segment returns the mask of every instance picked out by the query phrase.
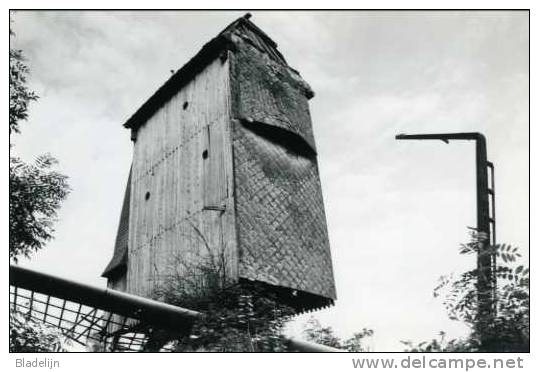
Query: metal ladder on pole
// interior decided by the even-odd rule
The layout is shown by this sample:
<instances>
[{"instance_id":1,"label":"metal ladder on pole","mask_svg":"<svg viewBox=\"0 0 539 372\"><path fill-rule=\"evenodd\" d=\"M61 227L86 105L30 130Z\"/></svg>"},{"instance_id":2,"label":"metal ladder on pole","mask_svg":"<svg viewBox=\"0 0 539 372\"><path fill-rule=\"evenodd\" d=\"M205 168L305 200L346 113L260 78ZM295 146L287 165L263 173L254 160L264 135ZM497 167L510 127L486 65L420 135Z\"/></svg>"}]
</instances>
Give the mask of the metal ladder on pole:
<instances>
[{"instance_id":1,"label":"metal ladder on pole","mask_svg":"<svg viewBox=\"0 0 539 372\"><path fill-rule=\"evenodd\" d=\"M494 165L491 161L487 161L487 167L489 171L489 176L490 184L488 188L489 200L490 209L489 214L490 232L489 241L492 250L491 259L492 274L493 302L495 308L497 302L496 293L497 284L496 269L497 268L496 263L497 248L496 245L496 224L495 201L495 174ZM497 309L493 308L494 314L495 314Z\"/></svg>"}]
</instances>

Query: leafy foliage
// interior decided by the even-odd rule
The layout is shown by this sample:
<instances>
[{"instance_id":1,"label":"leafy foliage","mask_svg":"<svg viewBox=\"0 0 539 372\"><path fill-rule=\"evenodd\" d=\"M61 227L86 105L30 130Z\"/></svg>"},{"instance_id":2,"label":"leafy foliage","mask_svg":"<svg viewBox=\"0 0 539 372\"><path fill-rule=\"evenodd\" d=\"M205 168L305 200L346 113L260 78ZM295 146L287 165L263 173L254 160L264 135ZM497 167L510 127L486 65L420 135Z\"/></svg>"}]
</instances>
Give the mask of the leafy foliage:
<instances>
[{"instance_id":1,"label":"leafy foliage","mask_svg":"<svg viewBox=\"0 0 539 372\"><path fill-rule=\"evenodd\" d=\"M35 320L31 317L29 313L23 313L10 308L10 352L62 352L67 350L63 346L67 344L58 330Z\"/></svg>"},{"instance_id":2,"label":"leafy foliage","mask_svg":"<svg viewBox=\"0 0 539 372\"><path fill-rule=\"evenodd\" d=\"M177 351L193 350L202 351L235 352L278 352L286 350L286 343L282 334L283 325L294 313L293 309L279 303L267 290L255 284L249 285L245 283L241 285L235 285L227 288L203 302L211 305L204 310L205 317L194 325L190 337L179 340L176 346Z\"/></svg>"},{"instance_id":3,"label":"leafy foliage","mask_svg":"<svg viewBox=\"0 0 539 372\"><path fill-rule=\"evenodd\" d=\"M353 334L353 336L345 340L341 339L334 334L333 328L322 326L318 320L312 317L308 320L303 332L306 340L312 342L352 352L365 352L370 351L363 344L364 339L373 335L374 333L372 329L364 328L359 332Z\"/></svg>"},{"instance_id":4,"label":"leafy foliage","mask_svg":"<svg viewBox=\"0 0 539 372\"><path fill-rule=\"evenodd\" d=\"M9 54L9 85L10 97L9 120L9 132L20 133L19 125L20 121L28 119L28 108L29 102L37 100L38 96L32 91L27 88L27 77L29 73L29 69L24 62L25 59L22 50L14 49L10 49ZM10 37L15 34L10 30Z\"/></svg>"},{"instance_id":5,"label":"leafy foliage","mask_svg":"<svg viewBox=\"0 0 539 372\"><path fill-rule=\"evenodd\" d=\"M50 169L58 162L47 154L38 157L34 164L27 164L15 157L10 158L10 206L9 210L10 234L10 258L17 262L17 256L23 255L27 257L32 253L42 248L46 242L52 238L53 224L56 220L57 211L70 190L66 181L67 177Z\"/></svg>"},{"instance_id":6,"label":"leafy foliage","mask_svg":"<svg viewBox=\"0 0 539 372\"><path fill-rule=\"evenodd\" d=\"M408 347L408 351L479 351L502 352L518 352L529 351L529 315L530 311L529 292L529 268L517 262L521 256L517 247L504 244L486 247L485 242L487 238L483 233L472 231L470 243L461 245L459 253L467 255L492 255L496 257L494 292L495 315L493 319L486 318L479 313L480 294L477 287L478 276L483 275L477 269L466 271L456 279L451 275L441 277L438 284L434 290L434 297L441 297L450 319L463 322L469 326L472 331L467 339L445 341L443 331L440 339L414 345L408 341L402 342Z\"/></svg>"},{"instance_id":7,"label":"leafy foliage","mask_svg":"<svg viewBox=\"0 0 539 372\"><path fill-rule=\"evenodd\" d=\"M338 348L342 348L342 340L334 334L334 330L330 327L324 327L316 318L312 317L308 320L303 332L303 334L306 340L312 342L331 347Z\"/></svg>"},{"instance_id":8,"label":"leafy foliage","mask_svg":"<svg viewBox=\"0 0 539 372\"><path fill-rule=\"evenodd\" d=\"M446 335L444 331L440 331L437 338L427 341L419 342L416 346L411 340L401 341L402 344L406 346L405 352L464 352L477 351L477 345L473 343L473 340L467 339L446 339Z\"/></svg>"}]
</instances>

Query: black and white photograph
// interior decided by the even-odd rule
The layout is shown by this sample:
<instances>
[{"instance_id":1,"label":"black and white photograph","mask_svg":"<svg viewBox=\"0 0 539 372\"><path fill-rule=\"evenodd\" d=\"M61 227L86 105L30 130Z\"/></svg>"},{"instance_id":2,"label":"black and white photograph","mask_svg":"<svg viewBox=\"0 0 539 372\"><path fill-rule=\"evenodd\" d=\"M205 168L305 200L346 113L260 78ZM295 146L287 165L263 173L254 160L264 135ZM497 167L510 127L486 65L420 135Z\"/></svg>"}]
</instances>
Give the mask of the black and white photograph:
<instances>
[{"instance_id":1,"label":"black and white photograph","mask_svg":"<svg viewBox=\"0 0 539 372\"><path fill-rule=\"evenodd\" d=\"M16 367L56 369L56 353L355 353L347 368L391 368L406 368L405 355L435 355L437 362L420 368L523 368L520 353L530 353L530 44L530 9L465 10L46 10L10 9L9 14L9 350ZM484 366L477 360L445 360L443 353L480 353ZM397 353L381 360L377 353Z\"/></svg>"}]
</instances>

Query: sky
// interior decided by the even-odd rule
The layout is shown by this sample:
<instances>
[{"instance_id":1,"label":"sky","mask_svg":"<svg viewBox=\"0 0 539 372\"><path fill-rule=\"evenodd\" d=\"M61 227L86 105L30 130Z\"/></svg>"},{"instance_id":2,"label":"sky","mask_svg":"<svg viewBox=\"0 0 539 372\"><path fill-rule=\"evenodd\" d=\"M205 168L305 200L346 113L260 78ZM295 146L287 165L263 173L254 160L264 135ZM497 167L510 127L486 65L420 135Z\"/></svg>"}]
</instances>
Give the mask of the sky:
<instances>
[{"instance_id":1,"label":"sky","mask_svg":"<svg viewBox=\"0 0 539 372\"><path fill-rule=\"evenodd\" d=\"M395 134L478 131L487 135L488 157L496 166L497 241L519 246L527 263L529 247L529 37L528 13L524 12L493 11L395 12L390 11L344 12L254 12L251 20L275 40L290 65L299 71L316 93L310 103L337 288L337 299L335 307L300 316L288 330L296 335L310 315L333 327L338 335L345 338L367 326L375 331L367 346L374 351L402 351L400 340L427 341L443 329L451 338L465 335L468 330L462 324L448 320L441 300L431 296L440 276L472 268L476 259L458 255L458 244L468 242L468 226L475 226L475 174L473 142L395 141ZM29 261L21 260L21 265L98 286L107 284L100 275L111 257L132 153L129 131L121 126L148 97L209 40L244 12L27 12L15 12L13 46L24 50L31 73L29 85L41 98L31 105L29 121L21 125L22 135L13 137L13 153L28 161L47 151L59 159L59 170L69 176L72 191L60 210L54 240Z\"/></svg>"}]
</instances>

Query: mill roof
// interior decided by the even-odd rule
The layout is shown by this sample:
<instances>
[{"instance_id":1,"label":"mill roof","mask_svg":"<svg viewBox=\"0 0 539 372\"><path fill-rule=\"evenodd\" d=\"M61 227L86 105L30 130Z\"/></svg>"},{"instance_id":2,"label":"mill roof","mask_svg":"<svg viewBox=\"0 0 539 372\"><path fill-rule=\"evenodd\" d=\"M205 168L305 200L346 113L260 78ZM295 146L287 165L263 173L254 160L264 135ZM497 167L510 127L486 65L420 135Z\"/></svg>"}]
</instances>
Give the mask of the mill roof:
<instances>
[{"instance_id":1,"label":"mill roof","mask_svg":"<svg viewBox=\"0 0 539 372\"><path fill-rule=\"evenodd\" d=\"M124 127L136 130L140 126L145 122L166 102L180 89L190 81L225 50L234 50L237 44L238 38L249 43L256 48L269 56L269 58L276 62L286 66L299 75L299 74L288 65L282 54L278 51L276 43L262 30L249 20L250 14L248 13L244 16L239 18L230 24L215 37L205 44L199 52L169 78L136 112L124 123ZM310 98L315 94L307 87L306 95Z\"/></svg>"}]
</instances>

